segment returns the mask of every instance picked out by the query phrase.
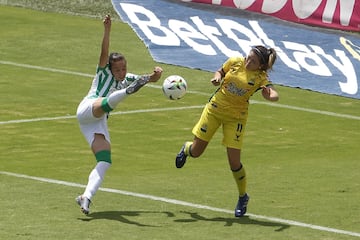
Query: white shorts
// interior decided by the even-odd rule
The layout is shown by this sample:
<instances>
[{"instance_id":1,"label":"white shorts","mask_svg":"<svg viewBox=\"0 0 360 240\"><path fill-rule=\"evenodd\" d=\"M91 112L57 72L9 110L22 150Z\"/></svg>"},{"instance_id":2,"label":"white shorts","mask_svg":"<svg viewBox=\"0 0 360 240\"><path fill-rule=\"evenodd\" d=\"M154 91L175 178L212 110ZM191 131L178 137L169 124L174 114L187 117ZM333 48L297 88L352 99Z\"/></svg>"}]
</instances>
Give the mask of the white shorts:
<instances>
[{"instance_id":1,"label":"white shorts","mask_svg":"<svg viewBox=\"0 0 360 240\"><path fill-rule=\"evenodd\" d=\"M107 120L107 116L105 113L102 117L98 118L94 117L92 112L92 108L93 104L96 100L96 98L92 99L84 98L77 108L77 117L80 127L81 131L86 139L89 145L91 146L93 141L94 141L95 134L100 134L104 135L106 140L110 143L110 137L108 129Z\"/></svg>"}]
</instances>

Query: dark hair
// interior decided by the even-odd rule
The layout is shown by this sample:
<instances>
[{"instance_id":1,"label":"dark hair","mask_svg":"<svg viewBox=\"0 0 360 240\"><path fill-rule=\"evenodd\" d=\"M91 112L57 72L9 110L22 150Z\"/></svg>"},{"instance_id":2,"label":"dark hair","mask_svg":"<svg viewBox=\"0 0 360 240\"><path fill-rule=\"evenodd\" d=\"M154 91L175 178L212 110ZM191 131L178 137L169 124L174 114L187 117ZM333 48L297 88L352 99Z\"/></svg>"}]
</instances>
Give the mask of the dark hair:
<instances>
[{"instance_id":1,"label":"dark hair","mask_svg":"<svg viewBox=\"0 0 360 240\"><path fill-rule=\"evenodd\" d=\"M125 55L120 54L122 53L113 52L111 53L110 53L108 61L109 63L109 68L111 69L113 61L114 62L115 62L123 60L126 62L126 60L124 56Z\"/></svg>"},{"instance_id":2,"label":"dark hair","mask_svg":"<svg viewBox=\"0 0 360 240\"><path fill-rule=\"evenodd\" d=\"M259 46L254 46L252 49L253 52L258 56L263 67L261 69L265 71L269 69L272 69L272 67L275 62L277 56L276 53L275 49L271 48L267 48L263 46L257 45Z\"/></svg>"}]
</instances>

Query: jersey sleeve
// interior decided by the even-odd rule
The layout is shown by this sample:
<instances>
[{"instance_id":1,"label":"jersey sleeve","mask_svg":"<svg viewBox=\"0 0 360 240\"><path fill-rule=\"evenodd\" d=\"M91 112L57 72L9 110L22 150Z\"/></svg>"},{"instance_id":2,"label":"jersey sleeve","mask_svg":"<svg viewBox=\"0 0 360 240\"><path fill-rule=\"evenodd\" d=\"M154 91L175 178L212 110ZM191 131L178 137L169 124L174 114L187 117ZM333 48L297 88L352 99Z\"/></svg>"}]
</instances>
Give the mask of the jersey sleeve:
<instances>
[{"instance_id":1,"label":"jersey sleeve","mask_svg":"<svg viewBox=\"0 0 360 240\"><path fill-rule=\"evenodd\" d=\"M261 86L265 86L268 87L273 85L273 83L269 80L268 75L264 72L265 73L261 75L261 81L260 86L256 91L260 90L261 88L262 90Z\"/></svg>"},{"instance_id":2,"label":"jersey sleeve","mask_svg":"<svg viewBox=\"0 0 360 240\"><path fill-rule=\"evenodd\" d=\"M243 64L244 62L244 58L242 57L230 57L232 58L228 58L228 60L223 64L222 68L225 74L226 73L230 70L230 69L234 63L239 63Z\"/></svg>"},{"instance_id":3,"label":"jersey sleeve","mask_svg":"<svg viewBox=\"0 0 360 240\"><path fill-rule=\"evenodd\" d=\"M101 67L98 65L97 64L96 70L96 74L98 74L98 73L106 71L106 70L109 66L108 63L105 67Z\"/></svg>"},{"instance_id":4,"label":"jersey sleeve","mask_svg":"<svg viewBox=\"0 0 360 240\"><path fill-rule=\"evenodd\" d=\"M263 85L267 87L273 85L272 81L270 80L269 79L268 75L265 71L263 75L262 74L263 79L262 84Z\"/></svg>"}]
</instances>

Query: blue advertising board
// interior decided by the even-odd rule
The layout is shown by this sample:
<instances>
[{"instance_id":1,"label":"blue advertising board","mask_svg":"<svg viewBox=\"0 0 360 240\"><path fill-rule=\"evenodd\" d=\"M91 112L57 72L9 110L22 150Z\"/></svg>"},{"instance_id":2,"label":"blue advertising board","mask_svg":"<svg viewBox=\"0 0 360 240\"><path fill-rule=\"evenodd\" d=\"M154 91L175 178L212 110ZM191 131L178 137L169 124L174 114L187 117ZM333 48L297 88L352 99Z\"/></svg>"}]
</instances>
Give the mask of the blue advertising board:
<instances>
[{"instance_id":1,"label":"blue advertising board","mask_svg":"<svg viewBox=\"0 0 360 240\"><path fill-rule=\"evenodd\" d=\"M217 70L227 58L239 55L246 56L253 45L263 45L274 48L277 52L278 58L273 70L269 74L270 78L275 84L312 90L319 92L360 99L360 89L359 85L360 73L360 35L337 31L327 31L323 29L301 26L258 15L246 14L242 11L237 9L228 9L217 6L204 6L204 4L188 3L179 1L153 0L142 1L130 0L112 0L113 5L122 20L130 25L149 50L155 61L213 72Z\"/></svg>"}]
</instances>

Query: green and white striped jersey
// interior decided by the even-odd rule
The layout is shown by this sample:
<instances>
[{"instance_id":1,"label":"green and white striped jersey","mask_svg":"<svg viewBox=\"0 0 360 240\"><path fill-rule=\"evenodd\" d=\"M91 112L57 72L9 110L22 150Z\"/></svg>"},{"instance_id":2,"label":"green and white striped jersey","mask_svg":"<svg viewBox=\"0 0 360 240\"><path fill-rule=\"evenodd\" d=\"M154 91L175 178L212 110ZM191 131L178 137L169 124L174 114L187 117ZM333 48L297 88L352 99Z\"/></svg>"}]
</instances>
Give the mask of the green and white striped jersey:
<instances>
[{"instance_id":1,"label":"green and white striped jersey","mask_svg":"<svg viewBox=\"0 0 360 240\"><path fill-rule=\"evenodd\" d=\"M137 80L140 76L140 75L133 74L131 73L127 73L124 80L120 81L116 81L113 76L110 70L109 65L108 63L104 68L97 66L96 73L96 74L92 82L92 84L90 89L86 97L86 98L90 98L107 97L113 92L117 90L123 89L130 85L133 81Z\"/></svg>"}]
</instances>

